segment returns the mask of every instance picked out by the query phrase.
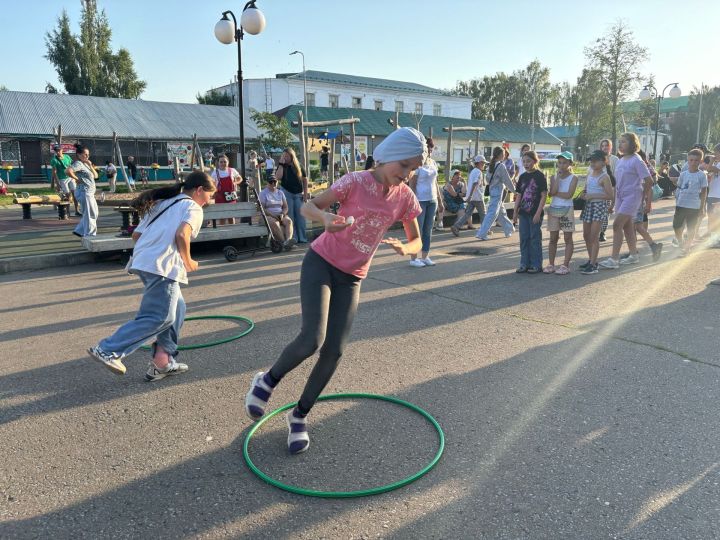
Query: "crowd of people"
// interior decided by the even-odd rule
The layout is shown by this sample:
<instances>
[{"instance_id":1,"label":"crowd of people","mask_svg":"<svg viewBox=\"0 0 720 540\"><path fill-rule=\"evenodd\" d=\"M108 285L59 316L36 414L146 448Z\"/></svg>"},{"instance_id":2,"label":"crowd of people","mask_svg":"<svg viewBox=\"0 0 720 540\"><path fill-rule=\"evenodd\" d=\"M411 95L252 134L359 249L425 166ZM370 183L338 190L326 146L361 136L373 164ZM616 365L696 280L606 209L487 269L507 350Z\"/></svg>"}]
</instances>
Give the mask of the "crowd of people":
<instances>
[{"instance_id":1,"label":"crowd of people","mask_svg":"<svg viewBox=\"0 0 720 540\"><path fill-rule=\"evenodd\" d=\"M358 306L361 285L379 245L384 243L417 268L435 265L428 255L435 214L446 207L458 215L451 231L457 235L476 209L481 215L482 224L475 237L488 242L492 225L499 220L509 237L519 228L521 262L516 272L568 274L574 249L575 202L582 201L581 219L588 256L582 273L595 273L599 267L612 268L637 263L636 231L651 207L654 177L640 153L636 135L623 133L614 170L609 153L600 149L591 155L587 180L578 192L579 179L573 171L574 157L569 151L557 155L557 172L547 181L537 153L526 147L518 164L509 165L507 149L496 147L488 164L483 156L476 156L467 186L456 169L443 189L438 188L437 164L428 156L434 142L410 127L394 131L376 148L374 168L349 173L310 201L307 196L307 181L292 150L285 150L260 199L269 214L278 217L277 228L286 238L299 233L286 218L295 204L301 217L323 224L324 230L305 252L300 273L301 328L296 338L287 345L273 365L253 376L245 398L245 413L256 422L264 416L273 392L286 375L319 351L319 357L296 404L286 415L288 452L295 454L308 450L310 443L308 415L341 360ZM145 287L137 316L87 351L90 356L118 375L127 372L123 359L148 341L152 341L151 358L145 378L151 382L188 371L187 364L176 361L179 336L186 310L179 285L187 283L187 274L199 268L188 247L203 223L203 209L213 196L224 199L236 175L222 163L212 177L201 170L192 173L174 186L145 191L138 197L142 220L132 236L136 243L127 271L138 276ZM673 183L677 196L673 227L683 254L691 249L699 221L707 207L712 212L720 200L717 185L720 148L717 144L712 159L705 162L703 149L690 150L686 166ZM68 176L85 186L93 178L89 155L78 147L78 161L67 168ZM613 214L613 253L607 260L597 263L602 229L609 213ZM542 264L542 225L547 210L550 237L548 266ZM515 191L512 222L508 219L503 202L507 191ZM397 221L402 223L406 240L384 236ZM566 252L561 264L555 265L561 232ZM619 249L626 240L631 253L621 260ZM484 205L485 192L490 199L487 210Z\"/></svg>"},{"instance_id":2,"label":"crowd of people","mask_svg":"<svg viewBox=\"0 0 720 540\"><path fill-rule=\"evenodd\" d=\"M620 137L618 152L614 154L612 142L606 138L589 157L589 169L584 184L572 168L575 164L573 153L565 151L557 155L555 173L548 179L540 167L540 156L527 145L522 146L518 164L511 159L508 147L494 147L489 163L483 155L474 156L466 183L460 170L454 169L443 188L438 188L438 165L429 155L408 182L420 202L423 211L418 219L423 246L419 256L411 255L409 265L417 268L436 265L429 256L433 230L441 229L446 209L457 217L449 230L458 237L463 229L474 229L472 217L476 210L481 224L475 235L479 241L489 241L495 225L500 226L506 239L518 231L520 239L520 263L515 272L568 275L575 250L576 210L582 210L579 216L588 260L577 268L584 274L595 274L601 269L615 269L640 262L638 237L647 242L654 262L662 256L663 244L655 241L649 229L649 218L653 201L663 197L677 197L673 227L680 256L685 256L698 245L696 241L699 226L707 214L708 244L720 248L720 182L717 177L720 164L720 145L716 145L711 153L704 145L698 145L689 151L687 161L682 168L671 168L666 160L657 169L653 160L648 160L635 133L625 133ZM598 262L600 247L609 224L609 216L613 216L613 240L610 256ZM543 264L543 224L547 214L548 265ZM513 220L508 218L505 206L509 193L514 194ZM564 246L563 262L556 264L561 232ZM435 143L428 138L427 143L430 153ZM628 252L620 254L625 244Z\"/></svg>"}]
</instances>

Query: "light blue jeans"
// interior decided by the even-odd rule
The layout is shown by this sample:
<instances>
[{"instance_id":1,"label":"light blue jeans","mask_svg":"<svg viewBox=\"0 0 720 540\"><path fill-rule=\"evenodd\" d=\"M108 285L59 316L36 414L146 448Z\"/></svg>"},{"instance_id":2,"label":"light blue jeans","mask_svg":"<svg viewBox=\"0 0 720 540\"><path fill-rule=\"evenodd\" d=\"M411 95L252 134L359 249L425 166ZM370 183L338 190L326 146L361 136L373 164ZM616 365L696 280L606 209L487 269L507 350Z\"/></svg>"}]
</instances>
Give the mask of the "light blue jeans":
<instances>
[{"instance_id":1,"label":"light blue jeans","mask_svg":"<svg viewBox=\"0 0 720 540\"><path fill-rule=\"evenodd\" d=\"M300 210L303 204L303 193L294 194L281 187L282 192L285 194L288 206L288 215L293 222L294 228L293 237L299 242L307 242L306 231L306 220L302 215Z\"/></svg>"},{"instance_id":2,"label":"light blue jeans","mask_svg":"<svg viewBox=\"0 0 720 540\"><path fill-rule=\"evenodd\" d=\"M430 200L428 201L419 201L422 211L417 219L422 241L422 252L426 253L429 252L434 222L438 204L436 200Z\"/></svg>"},{"instance_id":3,"label":"light blue jeans","mask_svg":"<svg viewBox=\"0 0 720 540\"><path fill-rule=\"evenodd\" d=\"M488 233L495 222L499 220L503 228L505 236L509 236L515 231L512 223L508 217L502 200L503 198L504 186L501 184L490 187L490 200L486 215L479 230L475 237L486 239Z\"/></svg>"},{"instance_id":4,"label":"light blue jeans","mask_svg":"<svg viewBox=\"0 0 720 540\"><path fill-rule=\"evenodd\" d=\"M93 236L97 234L98 205L95 199L95 189L88 190L86 187L77 187L75 191L75 197L82 208L82 218L74 230L75 233L80 236Z\"/></svg>"},{"instance_id":5,"label":"light blue jeans","mask_svg":"<svg viewBox=\"0 0 720 540\"><path fill-rule=\"evenodd\" d=\"M142 280L144 287L143 295L139 309L134 319L124 324L111 336L100 341L99 346L102 350L108 353L115 353L121 357L129 355L151 339L155 338L158 345L171 356L176 356L180 330L184 321L186 310L186 305L181 292L179 283L159 275L137 270L132 271Z\"/></svg>"},{"instance_id":6,"label":"light blue jeans","mask_svg":"<svg viewBox=\"0 0 720 540\"><path fill-rule=\"evenodd\" d=\"M520 239L521 261L520 265L527 268L534 267L538 269L542 269L543 258L542 253L542 226L543 216L537 224L533 223L533 216L520 212L519 215L519 231Z\"/></svg>"}]
</instances>

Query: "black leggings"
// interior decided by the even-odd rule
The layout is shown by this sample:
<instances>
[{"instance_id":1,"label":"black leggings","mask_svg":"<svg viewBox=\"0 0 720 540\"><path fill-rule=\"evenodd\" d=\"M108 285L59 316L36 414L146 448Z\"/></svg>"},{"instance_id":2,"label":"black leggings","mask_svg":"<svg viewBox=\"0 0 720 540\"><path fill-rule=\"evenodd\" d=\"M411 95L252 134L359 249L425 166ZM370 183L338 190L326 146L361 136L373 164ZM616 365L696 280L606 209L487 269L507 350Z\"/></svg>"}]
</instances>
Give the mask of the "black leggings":
<instances>
[{"instance_id":1,"label":"black leggings","mask_svg":"<svg viewBox=\"0 0 720 540\"><path fill-rule=\"evenodd\" d=\"M319 358L310 375L300 399L298 407L301 413L307 414L334 373L348 339L353 320L357 309L361 280L334 267L311 249L309 249L302 263L300 282L302 317L302 327L299 335L286 347L270 370L270 376L278 381L312 355L320 348Z\"/></svg>"}]
</instances>

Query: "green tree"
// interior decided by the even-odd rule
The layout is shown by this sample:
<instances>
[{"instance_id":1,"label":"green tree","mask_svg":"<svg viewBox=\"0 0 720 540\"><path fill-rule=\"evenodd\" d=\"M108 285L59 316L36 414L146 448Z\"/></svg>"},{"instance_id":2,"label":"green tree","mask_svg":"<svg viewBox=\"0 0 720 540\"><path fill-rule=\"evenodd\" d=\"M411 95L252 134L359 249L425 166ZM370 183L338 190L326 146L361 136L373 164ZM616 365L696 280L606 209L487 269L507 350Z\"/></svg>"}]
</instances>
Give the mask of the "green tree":
<instances>
[{"instance_id":1,"label":"green tree","mask_svg":"<svg viewBox=\"0 0 720 540\"><path fill-rule=\"evenodd\" d=\"M215 105L228 106L233 105L233 100L232 96L222 92L216 89L211 89L210 91L205 93L205 95L197 94L196 98L199 104L210 105Z\"/></svg>"},{"instance_id":2,"label":"green tree","mask_svg":"<svg viewBox=\"0 0 720 540\"><path fill-rule=\"evenodd\" d=\"M620 114L620 103L628 98L641 80L639 68L648 57L647 49L636 43L632 32L622 20L618 20L608 31L605 35L597 39L594 44L585 48L585 55L588 62L587 67L598 73L603 86L611 105L611 138L615 146L617 136L617 125Z\"/></svg>"},{"instance_id":3,"label":"green tree","mask_svg":"<svg viewBox=\"0 0 720 540\"><path fill-rule=\"evenodd\" d=\"M578 145L583 147L588 144L594 146L602 138L606 137L611 130L612 118L612 108L603 81L603 74L598 70L585 68L578 79L575 92L576 98L573 104L576 109L575 114L579 128Z\"/></svg>"},{"instance_id":4,"label":"green tree","mask_svg":"<svg viewBox=\"0 0 720 540\"><path fill-rule=\"evenodd\" d=\"M264 144L274 148L284 148L290 146L292 139L292 133L289 125L286 119L279 117L272 113L258 111L254 109L250 109L250 116L260 130L265 132L263 139Z\"/></svg>"},{"instance_id":5,"label":"green tree","mask_svg":"<svg viewBox=\"0 0 720 540\"><path fill-rule=\"evenodd\" d=\"M4 85L0 85L0 91L8 91L9 89Z\"/></svg>"},{"instance_id":6,"label":"green tree","mask_svg":"<svg viewBox=\"0 0 720 540\"><path fill-rule=\"evenodd\" d=\"M671 126L672 143L670 151L674 154L688 151L694 144L699 142L704 143L711 147L720 141L720 86L711 88L705 85L702 89L694 88L689 99L687 112L678 114ZM700 117L700 95L702 91L702 112ZM698 135L698 120L700 120L699 139Z\"/></svg>"},{"instance_id":7,"label":"green tree","mask_svg":"<svg viewBox=\"0 0 720 540\"><path fill-rule=\"evenodd\" d=\"M104 10L98 12L95 0L83 0L79 36L73 34L70 27L70 20L65 10L58 19L56 28L45 35L47 53L45 57L53 64L66 91L72 94L138 99L146 87L146 82L138 79L130 53L127 49L121 48L114 54L111 47L111 29Z\"/></svg>"}]
</instances>

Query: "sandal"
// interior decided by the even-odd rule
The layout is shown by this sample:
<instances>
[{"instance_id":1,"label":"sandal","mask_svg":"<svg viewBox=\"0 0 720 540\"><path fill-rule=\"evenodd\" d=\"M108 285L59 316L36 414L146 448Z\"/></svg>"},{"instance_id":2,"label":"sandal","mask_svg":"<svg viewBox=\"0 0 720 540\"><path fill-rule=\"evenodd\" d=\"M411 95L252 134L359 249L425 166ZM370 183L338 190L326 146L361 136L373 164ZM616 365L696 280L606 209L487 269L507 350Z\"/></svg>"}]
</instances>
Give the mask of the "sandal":
<instances>
[{"instance_id":1,"label":"sandal","mask_svg":"<svg viewBox=\"0 0 720 540\"><path fill-rule=\"evenodd\" d=\"M560 265L555 271L555 274L562 275L566 275L569 273L569 269L568 267L564 265Z\"/></svg>"},{"instance_id":2,"label":"sandal","mask_svg":"<svg viewBox=\"0 0 720 540\"><path fill-rule=\"evenodd\" d=\"M547 274L551 274L555 272L556 268L552 265L548 265L543 269L543 273Z\"/></svg>"}]
</instances>

